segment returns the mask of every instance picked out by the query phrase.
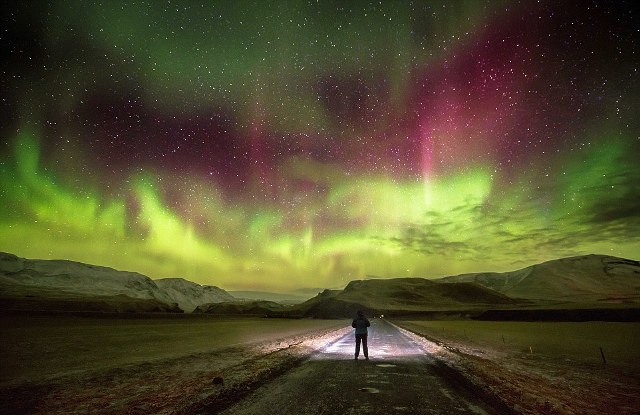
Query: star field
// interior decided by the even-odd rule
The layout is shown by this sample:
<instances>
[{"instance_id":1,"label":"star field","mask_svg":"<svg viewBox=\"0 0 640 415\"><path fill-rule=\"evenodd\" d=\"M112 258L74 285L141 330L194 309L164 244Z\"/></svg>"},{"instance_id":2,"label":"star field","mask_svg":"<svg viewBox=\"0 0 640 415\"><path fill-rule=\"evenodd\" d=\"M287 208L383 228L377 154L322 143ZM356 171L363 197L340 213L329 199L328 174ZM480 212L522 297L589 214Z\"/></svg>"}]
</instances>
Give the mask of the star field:
<instances>
[{"instance_id":1,"label":"star field","mask_svg":"<svg viewBox=\"0 0 640 415\"><path fill-rule=\"evenodd\" d=\"M596 253L640 259L639 15L632 2L586 1L570 5L547 1L387 1L291 1L147 2L141 1L12 3L3 10L0 135L0 250L31 258L68 259L144 273L152 278L178 277L231 289L288 290L303 287L336 287L368 275L432 277L466 272L505 271L560 257Z\"/></svg>"}]
</instances>

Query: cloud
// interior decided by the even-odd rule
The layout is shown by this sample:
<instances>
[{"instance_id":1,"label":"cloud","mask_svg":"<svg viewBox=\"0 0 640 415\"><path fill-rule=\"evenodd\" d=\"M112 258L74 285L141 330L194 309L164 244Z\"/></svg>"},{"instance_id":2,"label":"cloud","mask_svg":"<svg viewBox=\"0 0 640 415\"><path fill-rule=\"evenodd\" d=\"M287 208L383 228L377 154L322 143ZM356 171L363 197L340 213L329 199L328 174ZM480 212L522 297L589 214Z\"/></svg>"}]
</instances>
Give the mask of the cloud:
<instances>
[{"instance_id":1,"label":"cloud","mask_svg":"<svg viewBox=\"0 0 640 415\"><path fill-rule=\"evenodd\" d=\"M463 241L459 241L449 240L437 232L437 227L432 226L425 228L421 228L417 226L406 227L402 236L394 238L389 238L389 241L398 245L403 248L412 250L423 254L434 255L450 253L472 253L473 249L469 244Z\"/></svg>"},{"instance_id":2,"label":"cloud","mask_svg":"<svg viewBox=\"0 0 640 415\"><path fill-rule=\"evenodd\" d=\"M417 252L429 257L437 257L471 261L480 259L497 263L535 263L546 257L561 257L601 251L614 246L628 247L640 242L640 178L637 170L620 148L610 148L605 164L594 161L554 180L518 182L503 190L502 197L482 200L465 200L445 212L427 211L419 222L404 223L397 235L387 239L389 243L405 251ZM597 160L597 148L587 155Z\"/></svg>"},{"instance_id":3,"label":"cloud","mask_svg":"<svg viewBox=\"0 0 640 415\"><path fill-rule=\"evenodd\" d=\"M593 205L591 209L591 217L588 223L601 224L619 221L628 221L638 223L640 220L640 174L625 176L618 184L607 186L603 186L593 192L601 196Z\"/></svg>"}]
</instances>

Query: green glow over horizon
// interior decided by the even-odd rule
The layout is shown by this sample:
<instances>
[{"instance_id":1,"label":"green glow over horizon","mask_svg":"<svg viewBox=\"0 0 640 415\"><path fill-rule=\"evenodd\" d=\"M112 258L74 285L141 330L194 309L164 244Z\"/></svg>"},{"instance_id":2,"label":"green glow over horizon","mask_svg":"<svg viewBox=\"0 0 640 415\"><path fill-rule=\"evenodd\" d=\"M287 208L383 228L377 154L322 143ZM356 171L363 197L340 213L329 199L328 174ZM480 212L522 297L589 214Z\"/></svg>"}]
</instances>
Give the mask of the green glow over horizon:
<instances>
[{"instance_id":1,"label":"green glow over horizon","mask_svg":"<svg viewBox=\"0 0 640 415\"><path fill-rule=\"evenodd\" d=\"M368 176L347 180L339 173L328 179L333 190L322 204L309 203L306 207L307 226L287 228L293 219L283 212L258 210L241 214L233 207L214 203L222 227L228 214L232 226L226 234L201 230L174 211L163 200L154 177L148 173L128 179L130 193L140 206L136 217L132 217L122 201L97 194L80 194L66 189L40 168L38 141L32 132L23 132L16 139L13 174L3 171L2 182L15 178L8 201L23 205L22 214L29 219L5 216L0 246L7 250L20 240L32 240L17 254L37 258L66 258L145 273L155 278L179 276L202 283L213 283L230 288L255 286L255 275L269 277L258 286L286 289L311 285L309 281L321 281L330 287L370 275L393 276L437 276L449 272L477 271L489 268L497 256L493 253L485 263L474 259L498 245L506 256L538 250L555 239L582 238L582 252L602 251L603 241L599 239L608 232L608 226L584 238L593 229L566 219L586 215L586 208L609 192L606 177L619 169L633 166L616 164L625 153L624 147L613 145L596 147L578 162L568 164L553 194L571 195L572 200L544 201L516 186L497 202L491 200L491 172L486 168L478 168L428 180L392 181L382 176ZM321 224L316 218L321 214L348 219L349 225ZM620 241L619 250L632 255L637 248L633 238ZM286 275L286 280L274 280L275 275ZM550 258L571 252L566 248ZM583 166L585 159L590 161L589 168L569 166ZM230 248L227 239L234 240L233 245L241 250ZM541 203L550 203L548 214ZM186 189L197 183L184 183ZM437 263L456 263L443 267Z\"/></svg>"},{"instance_id":2,"label":"green glow over horizon","mask_svg":"<svg viewBox=\"0 0 640 415\"><path fill-rule=\"evenodd\" d=\"M147 2L117 0L112 2L52 1L47 8L12 4L4 82L7 94L0 146L0 249L26 258L67 259L142 273L152 278L179 277L228 289L290 290L302 287L339 287L356 278L409 276L432 277L468 272L512 270L555 258L594 253L640 259L640 152L638 114L637 32L618 5L606 3L599 8L541 2L519 4L504 0L400 2L217 2L160 6Z\"/></svg>"}]
</instances>

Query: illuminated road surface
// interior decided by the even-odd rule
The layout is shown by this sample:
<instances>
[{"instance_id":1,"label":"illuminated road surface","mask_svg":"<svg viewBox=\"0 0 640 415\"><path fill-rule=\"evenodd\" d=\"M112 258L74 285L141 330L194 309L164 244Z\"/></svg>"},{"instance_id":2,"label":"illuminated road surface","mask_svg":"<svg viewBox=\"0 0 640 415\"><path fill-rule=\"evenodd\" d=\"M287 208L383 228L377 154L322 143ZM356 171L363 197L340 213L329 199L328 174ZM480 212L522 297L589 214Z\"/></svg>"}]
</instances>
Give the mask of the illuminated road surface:
<instances>
[{"instance_id":1,"label":"illuminated road surface","mask_svg":"<svg viewBox=\"0 0 640 415\"><path fill-rule=\"evenodd\" d=\"M223 413L228 415L269 414L478 414L495 413L464 392L457 390L434 371L433 360L414 342L390 324L376 319L372 323L369 333L369 352L371 360L365 361L361 355L359 361L353 361L354 343L353 334L348 335L317 353L298 367L266 384L240 402Z\"/></svg>"}]
</instances>

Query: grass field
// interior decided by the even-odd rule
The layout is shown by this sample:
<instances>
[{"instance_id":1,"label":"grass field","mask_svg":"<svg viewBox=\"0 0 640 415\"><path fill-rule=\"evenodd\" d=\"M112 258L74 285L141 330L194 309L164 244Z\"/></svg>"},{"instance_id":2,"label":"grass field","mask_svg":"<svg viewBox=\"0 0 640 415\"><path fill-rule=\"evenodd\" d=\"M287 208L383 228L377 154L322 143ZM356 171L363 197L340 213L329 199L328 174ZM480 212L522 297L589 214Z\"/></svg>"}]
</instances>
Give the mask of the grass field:
<instances>
[{"instance_id":1,"label":"grass field","mask_svg":"<svg viewBox=\"0 0 640 415\"><path fill-rule=\"evenodd\" d=\"M502 351L509 353L524 354L538 354L562 360L593 365L603 364L600 348L602 348L608 365L627 369L631 371L640 371L640 323L592 322L501 322L479 321L397 321L400 325L434 339L438 339L445 343L465 344L483 349Z\"/></svg>"},{"instance_id":2,"label":"grass field","mask_svg":"<svg viewBox=\"0 0 640 415\"><path fill-rule=\"evenodd\" d=\"M281 338L315 332L319 330L344 326L345 321L327 320L291 320L248 318L217 318L209 316L182 315L162 317L136 318L114 315L110 316L34 315L4 314L0 318L0 385L28 381L40 381L52 377L120 367L200 353L251 343L273 341Z\"/></svg>"},{"instance_id":3,"label":"grass field","mask_svg":"<svg viewBox=\"0 0 640 415\"><path fill-rule=\"evenodd\" d=\"M417 341L430 340L427 344L440 367L454 368L459 376L519 413L528 414L640 414L640 323L592 322L506 322L461 320L451 321L434 321L407 319L393 322L418 334ZM607 363L603 362L599 348L603 350Z\"/></svg>"}]
</instances>

